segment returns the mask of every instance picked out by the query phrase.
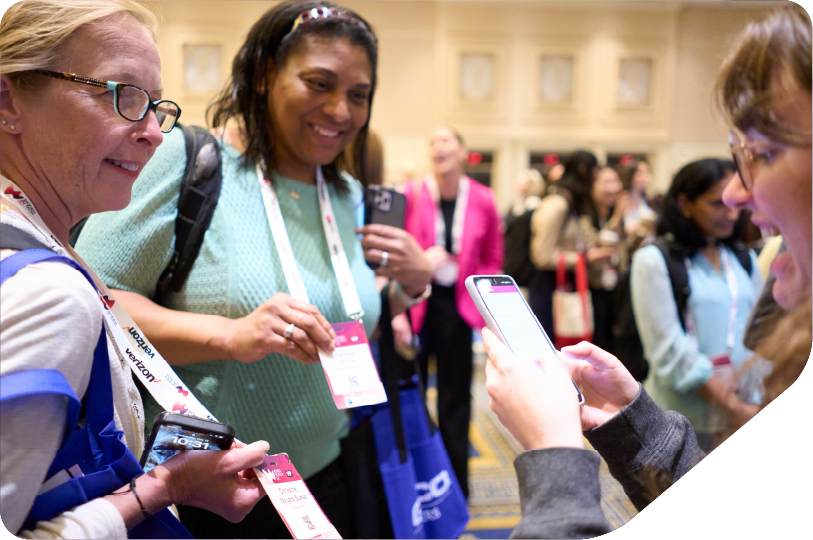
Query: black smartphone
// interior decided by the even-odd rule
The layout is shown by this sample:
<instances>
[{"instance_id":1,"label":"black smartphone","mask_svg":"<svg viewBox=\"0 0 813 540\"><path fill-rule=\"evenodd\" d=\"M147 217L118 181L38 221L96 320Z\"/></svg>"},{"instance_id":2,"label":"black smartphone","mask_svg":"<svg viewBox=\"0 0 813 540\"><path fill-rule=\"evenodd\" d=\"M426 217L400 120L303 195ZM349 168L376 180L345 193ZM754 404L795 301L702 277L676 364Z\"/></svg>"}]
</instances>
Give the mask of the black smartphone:
<instances>
[{"instance_id":1,"label":"black smartphone","mask_svg":"<svg viewBox=\"0 0 813 540\"><path fill-rule=\"evenodd\" d=\"M226 450L232 447L234 439L234 428L226 424L190 416L166 412L162 412L157 415L140 463L145 473L178 453L191 450Z\"/></svg>"},{"instance_id":2,"label":"black smartphone","mask_svg":"<svg viewBox=\"0 0 813 540\"><path fill-rule=\"evenodd\" d=\"M393 189L380 186L368 186L365 191L364 201L365 207L364 224L380 224L387 225L403 229L405 216L406 204L406 199L405 195Z\"/></svg>"},{"instance_id":3,"label":"black smartphone","mask_svg":"<svg viewBox=\"0 0 813 540\"><path fill-rule=\"evenodd\" d=\"M403 229L404 227L406 204L406 199L405 195L393 189L375 185L366 187L364 194L364 224L380 224L387 225ZM368 266L374 270L378 267L378 263L367 261Z\"/></svg>"}]
</instances>

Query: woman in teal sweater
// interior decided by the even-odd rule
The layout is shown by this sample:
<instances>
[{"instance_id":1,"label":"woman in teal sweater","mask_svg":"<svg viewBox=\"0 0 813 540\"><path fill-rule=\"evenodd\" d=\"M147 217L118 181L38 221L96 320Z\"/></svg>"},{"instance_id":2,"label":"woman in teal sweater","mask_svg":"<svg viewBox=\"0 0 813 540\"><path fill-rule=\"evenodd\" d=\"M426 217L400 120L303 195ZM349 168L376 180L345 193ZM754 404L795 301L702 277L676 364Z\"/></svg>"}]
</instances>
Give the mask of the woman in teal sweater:
<instances>
[{"instance_id":1,"label":"woman in teal sweater","mask_svg":"<svg viewBox=\"0 0 813 540\"><path fill-rule=\"evenodd\" d=\"M268 439L271 453L287 452L321 506L343 537L354 537L339 441L349 430L347 413L337 408L318 360L317 348L332 351L335 334L329 324L350 321L337 278L331 259L332 248L322 224L317 182L323 176L335 220L369 339L378 324L381 300L356 232L355 208L363 198L359 184L342 170L342 150L351 143L358 157L363 147L376 80L377 41L368 24L353 12L325 2L285 2L271 9L254 25L235 60L231 81L212 108L215 128L233 119L245 128L245 152L223 144L223 181L219 200L199 255L183 288L162 307L149 300L171 256L180 182L187 162L182 133L171 133L134 186L132 203L126 210L90 219L76 246L110 287L121 290L117 297L190 389L219 420L233 425L240 440ZM416 242L400 231L368 236L369 257L378 261L387 250L390 265L379 273L398 280L408 296L419 297L432 277ZM280 538L289 534L266 498L237 526L208 513L182 507L181 518L198 537ZM272 233L273 207L264 205L264 181L270 183L310 304L291 297L281 261L279 237ZM160 410L149 398L145 405L148 419Z\"/></svg>"}]
</instances>

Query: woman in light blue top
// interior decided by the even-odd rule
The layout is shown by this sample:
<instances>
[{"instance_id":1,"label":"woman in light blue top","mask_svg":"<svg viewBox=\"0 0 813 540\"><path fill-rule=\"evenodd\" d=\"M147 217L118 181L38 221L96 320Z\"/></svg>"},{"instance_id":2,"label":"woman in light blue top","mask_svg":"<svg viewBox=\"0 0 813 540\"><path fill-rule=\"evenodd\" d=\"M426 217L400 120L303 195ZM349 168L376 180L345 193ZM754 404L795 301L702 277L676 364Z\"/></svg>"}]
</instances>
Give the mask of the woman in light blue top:
<instances>
[{"instance_id":1,"label":"woman in light blue top","mask_svg":"<svg viewBox=\"0 0 813 540\"><path fill-rule=\"evenodd\" d=\"M704 159L687 164L676 175L664 201L663 212L659 219L658 232L669 239L672 254L688 273L689 295L685 311L680 315L666 262L661 249L651 244L635 253L631 271L631 290L636 323L650 368L650 375L644 386L659 406L680 412L692 423L702 449L710 450L729 426L745 421L756 413L760 395L746 395L738 388L737 371L752 354L743 344L744 328L762 281L754 253L745 251L735 240L735 228L740 212L726 207L722 200L723 190L736 170L733 162L719 159Z\"/></svg>"}]
</instances>

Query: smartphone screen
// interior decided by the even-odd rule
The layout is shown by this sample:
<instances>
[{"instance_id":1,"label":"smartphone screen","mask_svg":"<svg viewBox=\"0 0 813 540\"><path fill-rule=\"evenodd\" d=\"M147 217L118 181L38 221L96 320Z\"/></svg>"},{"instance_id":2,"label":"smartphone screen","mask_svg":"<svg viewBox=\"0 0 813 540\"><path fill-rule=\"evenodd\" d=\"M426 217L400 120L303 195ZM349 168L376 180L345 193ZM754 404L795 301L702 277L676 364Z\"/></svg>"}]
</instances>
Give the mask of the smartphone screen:
<instances>
[{"instance_id":1,"label":"smartphone screen","mask_svg":"<svg viewBox=\"0 0 813 540\"><path fill-rule=\"evenodd\" d=\"M175 424L160 424L152 446L145 451L149 452L143 466L145 473L180 452L191 450L226 450L230 448L232 440L229 436L221 434L200 432Z\"/></svg>"},{"instance_id":2,"label":"smartphone screen","mask_svg":"<svg viewBox=\"0 0 813 540\"><path fill-rule=\"evenodd\" d=\"M483 278L476 280L477 288L483 300L493 319L498 326L510 349L519 357L524 360L535 361L540 354L556 355L555 351L548 345L548 341L535 317L524 300L519 290L508 280L499 280L500 284L493 284L493 278Z\"/></svg>"},{"instance_id":3,"label":"smartphone screen","mask_svg":"<svg viewBox=\"0 0 813 540\"><path fill-rule=\"evenodd\" d=\"M560 360L555 349L549 341L541 326L517 287L511 279L497 276L478 278L474 280L475 286L485 306L506 342L511 351L521 359L534 363L543 355ZM574 386L581 402L582 396L574 382Z\"/></svg>"}]
</instances>

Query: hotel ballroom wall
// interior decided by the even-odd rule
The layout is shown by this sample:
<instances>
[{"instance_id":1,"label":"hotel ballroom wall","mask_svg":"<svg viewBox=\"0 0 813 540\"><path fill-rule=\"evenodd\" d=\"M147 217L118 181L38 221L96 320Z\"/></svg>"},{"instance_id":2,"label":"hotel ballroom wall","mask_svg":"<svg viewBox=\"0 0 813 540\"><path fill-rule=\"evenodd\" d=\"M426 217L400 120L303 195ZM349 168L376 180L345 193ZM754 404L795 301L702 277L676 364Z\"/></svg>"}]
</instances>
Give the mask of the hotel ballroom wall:
<instances>
[{"instance_id":1,"label":"hotel ballroom wall","mask_svg":"<svg viewBox=\"0 0 813 540\"><path fill-rule=\"evenodd\" d=\"M653 192L664 191L673 173L685 162L700 156L728 156L726 129L713 112L711 90L715 74L735 34L748 22L771 8L776 2L663 1L376 1L338 2L359 12L373 25L380 42L379 82L370 126L382 136L385 152L385 179L389 184L428 171L427 136L436 124L451 124L464 133L471 149L494 152L492 182L501 209L511 201L512 179L528 165L531 152L565 152L579 148L589 149L602 159L609 154L644 153L654 168ZM166 94L181 103L185 123L204 125L206 105L226 80L233 57L252 23L274 3L259 1L151 1L165 19L159 38Z\"/></svg>"}]
</instances>

